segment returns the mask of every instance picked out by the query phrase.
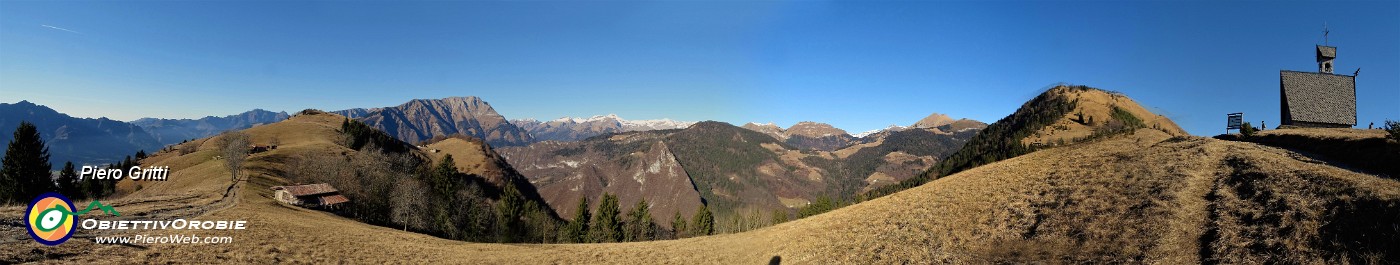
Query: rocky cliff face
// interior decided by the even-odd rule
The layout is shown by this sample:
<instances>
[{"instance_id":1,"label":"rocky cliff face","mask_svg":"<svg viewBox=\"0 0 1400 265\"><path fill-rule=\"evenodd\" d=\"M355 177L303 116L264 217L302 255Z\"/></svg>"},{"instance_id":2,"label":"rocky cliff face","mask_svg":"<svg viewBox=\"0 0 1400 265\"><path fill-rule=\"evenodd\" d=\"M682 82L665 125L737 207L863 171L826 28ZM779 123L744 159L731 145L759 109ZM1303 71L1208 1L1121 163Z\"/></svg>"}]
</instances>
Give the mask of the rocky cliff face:
<instances>
[{"instance_id":1,"label":"rocky cliff face","mask_svg":"<svg viewBox=\"0 0 1400 265\"><path fill-rule=\"evenodd\" d=\"M605 192L619 196L620 204L628 208L644 198L648 203L653 217L658 224L669 228L671 219L677 212L688 219L702 204L702 198L685 169L676 158L663 138L665 134L649 132L636 132L578 142L545 141L524 147L508 147L500 149L503 155L537 186L544 199L562 216L574 216L579 198L586 198L592 207L596 207L599 197Z\"/></svg>"},{"instance_id":2,"label":"rocky cliff face","mask_svg":"<svg viewBox=\"0 0 1400 265\"><path fill-rule=\"evenodd\" d=\"M486 102L476 97L451 97L442 99L416 99L397 106L380 108L376 111L362 110L342 110L335 113L345 113L349 116L363 114L358 120L407 142L416 143L438 136L460 134L483 139L493 146L514 146L525 145L533 141L530 135L509 122Z\"/></svg>"}]
</instances>

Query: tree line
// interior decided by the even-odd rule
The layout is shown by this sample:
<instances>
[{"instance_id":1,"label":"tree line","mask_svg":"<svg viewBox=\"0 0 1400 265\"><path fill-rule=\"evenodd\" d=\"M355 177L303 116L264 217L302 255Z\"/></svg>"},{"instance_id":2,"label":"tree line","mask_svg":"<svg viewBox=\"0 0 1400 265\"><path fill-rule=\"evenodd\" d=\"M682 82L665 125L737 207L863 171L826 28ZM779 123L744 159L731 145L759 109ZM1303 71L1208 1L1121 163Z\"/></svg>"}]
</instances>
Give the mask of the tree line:
<instances>
[{"instance_id":1,"label":"tree line","mask_svg":"<svg viewBox=\"0 0 1400 265\"><path fill-rule=\"evenodd\" d=\"M675 213L669 230L664 229L654 222L650 210L650 206L644 198L632 206L624 216L621 211L617 196L607 193L600 196L597 208L591 212L586 196L580 198L573 218L567 222L559 232L558 243L601 243L646 241L664 239L676 239L697 236L711 235L715 233L715 217L708 207L703 205L691 216L689 221L679 212Z\"/></svg>"},{"instance_id":2,"label":"tree line","mask_svg":"<svg viewBox=\"0 0 1400 265\"><path fill-rule=\"evenodd\" d=\"M367 223L458 240L477 242L534 243L626 242L671 238L686 235L708 235L714 233L714 216L707 208L699 211L680 233L663 229L653 221L649 205L643 200L623 214L616 197L608 194L602 197L596 210L588 212L586 199L578 215L570 222L557 217L552 209L540 199L528 195L509 181L494 184L485 177L461 172L450 154L435 163L420 153L408 152L412 147L358 121L347 119L342 122L340 144L358 152L321 154L307 153L288 159L286 166L288 179L294 182L311 183L328 183L336 188L352 202L332 212Z\"/></svg>"}]
</instances>

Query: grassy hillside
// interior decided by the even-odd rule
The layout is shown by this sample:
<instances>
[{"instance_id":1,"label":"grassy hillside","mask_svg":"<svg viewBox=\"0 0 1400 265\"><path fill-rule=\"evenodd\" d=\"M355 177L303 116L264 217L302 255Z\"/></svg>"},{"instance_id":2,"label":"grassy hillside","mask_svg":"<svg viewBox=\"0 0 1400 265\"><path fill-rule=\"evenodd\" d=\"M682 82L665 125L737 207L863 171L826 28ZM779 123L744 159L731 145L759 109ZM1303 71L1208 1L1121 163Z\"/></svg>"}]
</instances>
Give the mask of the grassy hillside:
<instances>
[{"instance_id":1,"label":"grassy hillside","mask_svg":"<svg viewBox=\"0 0 1400 265\"><path fill-rule=\"evenodd\" d=\"M1251 136L1241 137L1241 140L1305 152L1316 156L1320 159L1363 171L1382 175L1394 179L1400 178L1400 151L1400 142L1393 139L1387 139L1388 134L1382 130L1367 130L1344 128L1296 128L1260 131Z\"/></svg>"},{"instance_id":2,"label":"grassy hillside","mask_svg":"<svg viewBox=\"0 0 1400 265\"><path fill-rule=\"evenodd\" d=\"M1026 154L1039 149L1076 143L1131 132L1140 128L1149 128L1173 135L1187 135L1169 119L1151 113L1122 94L1084 86L1073 86L1061 85L1050 89L1024 104L1012 114L988 126L959 150L918 176L899 183L870 191L861 196L865 199L875 198L920 185L937 178L983 165Z\"/></svg>"}]
</instances>

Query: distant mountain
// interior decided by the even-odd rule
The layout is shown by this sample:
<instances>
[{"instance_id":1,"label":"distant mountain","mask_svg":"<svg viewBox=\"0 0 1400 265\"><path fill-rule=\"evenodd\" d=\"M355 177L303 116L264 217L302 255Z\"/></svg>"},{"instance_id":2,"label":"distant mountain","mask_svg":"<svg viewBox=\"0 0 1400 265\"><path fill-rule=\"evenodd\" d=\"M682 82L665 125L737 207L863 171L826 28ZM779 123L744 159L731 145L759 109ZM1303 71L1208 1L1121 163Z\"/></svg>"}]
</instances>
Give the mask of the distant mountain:
<instances>
[{"instance_id":1,"label":"distant mountain","mask_svg":"<svg viewBox=\"0 0 1400 265\"><path fill-rule=\"evenodd\" d=\"M372 113L377 112L383 108L354 108L350 109L331 112L353 119L364 117Z\"/></svg>"},{"instance_id":2,"label":"distant mountain","mask_svg":"<svg viewBox=\"0 0 1400 265\"><path fill-rule=\"evenodd\" d=\"M623 119L614 114L604 115L587 118L572 118L566 117L543 122L532 119L518 120L512 120L511 123L527 131L535 141L575 141L598 135L622 132L656 130L676 129L685 128L695 123L693 122L684 122L667 119L647 120L629 120Z\"/></svg>"},{"instance_id":3,"label":"distant mountain","mask_svg":"<svg viewBox=\"0 0 1400 265\"><path fill-rule=\"evenodd\" d=\"M945 114L934 113L908 126L892 125L886 128L868 131L852 135L857 138L866 138L871 136L880 137L894 131L901 131L913 128L933 130L937 132L946 132L953 133L968 129L980 129L985 128L987 124L974 120L964 118L956 120ZM860 142L867 142L872 141L869 139L864 139Z\"/></svg>"},{"instance_id":4,"label":"distant mountain","mask_svg":"<svg viewBox=\"0 0 1400 265\"><path fill-rule=\"evenodd\" d=\"M833 151L851 145L856 138L852 136L845 131L828 124L808 121L802 121L786 129L781 128L771 123L764 124L748 123L742 126L743 128L762 133L799 149L806 150Z\"/></svg>"},{"instance_id":5,"label":"distant mountain","mask_svg":"<svg viewBox=\"0 0 1400 265\"><path fill-rule=\"evenodd\" d=\"M866 131L859 133L851 135L857 138L864 138L871 135L883 132L890 131L900 131L910 128L908 127L892 124L887 127L880 129Z\"/></svg>"},{"instance_id":6,"label":"distant mountain","mask_svg":"<svg viewBox=\"0 0 1400 265\"><path fill-rule=\"evenodd\" d=\"M255 109L250 111L239 114L220 117L209 116L198 119L176 119L142 118L130 123L141 127L149 133L163 145L175 144L185 140L197 139L215 135L225 131L246 129L258 125L286 120L290 116L285 112L275 112L259 109Z\"/></svg>"},{"instance_id":7,"label":"distant mountain","mask_svg":"<svg viewBox=\"0 0 1400 265\"><path fill-rule=\"evenodd\" d=\"M751 122L745 124L740 127L762 133L770 136L780 141L786 141L788 137L784 132L784 129L780 127L773 123L760 124Z\"/></svg>"},{"instance_id":8,"label":"distant mountain","mask_svg":"<svg viewBox=\"0 0 1400 265\"><path fill-rule=\"evenodd\" d=\"M499 114L486 102L476 96L436 99L415 99L397 106L371 109L350 109L333 112L343 116L352 117L406 142L418 143L434 137L461 134L483 139L492 146L516 146L529 144L534 141L527 132L507 121L505 117Z\"/></svg>"},{"instance_id":9,"label":"distant mountain","mask_svg":"<svg viewBox=\"0 0 1400 265\"><path fill-rule=\"evenodd\" d=\"M855 138L850 135L845 131L824 123L805 121L796 124L784 130L785 135L787 136L786 143L800 149L811 150L831 151L848 146L852 143Z\"/></svg>"},{"instance_id":10,"label":"distant mountain","mask_svg":"<svg viewBox=\"0 0 1400 265\"><path fill-rule=\"evenodd\" d=\"M916 128L932 128L944 125L950 124L955 121L946 114L934 113L909 126Z\"/></svg>"},{"instance_id":11,"label":"distant mountain","mask_svg":"<svg viewBox=\"0 0 1400 265\"><path fill-rule=\"evenodd\" d=\"M738 218L753 218L756 213L768 214L775 210L792 211L821 197L851 198L864 191L910 178L960 147L976 130L952 134L919 129L895 134L876 142L848 147L830 152L798 148L759 130L777 126L748 124L743 128L720 122L701 122L682 129L614 133L573 142L545 141L526 146L497 148L506 160L536 185L547 202L564 216L571 216L579 197L588 197L591 203L604 192L617 194L624 205L644 198L653 205L653 217L666 222L675 211L689 215L703 202L715 211L721 222ZM830 133L851 137L838 129L814 124L802 125L794 135L801 137Z\"/></svg>"},{"instance_id":12,"label":"distant mountain","mask_svg":"<svg viewBox=\"0 0 1400 265\"><path fill-rule=\"evenodd\" d=\"M103 118L75 118L56 111L46 106L33 104L27 101L21 101L13 104L0 103L0 142L6 146L13 138L13 133L21 121L27 121L35 125L49 148L50 162L57 170L64 162L71 161L77 164L95 164L116 162L141 150L151 153L163 146L140 127L130 123ZM0 154L5 151L0 146Z\"/></svg>"}]
</instances>

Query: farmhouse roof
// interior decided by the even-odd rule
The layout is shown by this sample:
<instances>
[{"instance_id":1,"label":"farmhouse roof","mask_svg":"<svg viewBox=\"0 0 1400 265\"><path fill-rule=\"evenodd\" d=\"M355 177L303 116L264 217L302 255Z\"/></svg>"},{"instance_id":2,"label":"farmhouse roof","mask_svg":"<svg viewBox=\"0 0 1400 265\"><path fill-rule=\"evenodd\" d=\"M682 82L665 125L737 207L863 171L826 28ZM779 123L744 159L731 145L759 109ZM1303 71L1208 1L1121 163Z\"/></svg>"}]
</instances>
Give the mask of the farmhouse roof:
<instances>
[{"instance_id":1,"label":"farmhouse roof","mask_svg":"<svg viewBox=\"0 0 1400 265\"><path fill-rule=\"evenodd\" d=\"M332 193L338 192L339 191L327 183L319 183L315 184L302 185L290 186L280 186L272 187L273 190L285 190L293 196L306 196L319 194Z\"/></svg>"},{"instance_id":2,"label":"farmhouse roof","mask_svg":"<svg viewBox=\"0 0 1400 265\"><path fill-rule=\"evenodd\" d=\"M336 194L338 195L322 196L320 198L320 205L331 205L343 203L348 202L348 198L347 198L342 195Z\"/></svg>"}]
</instances>

